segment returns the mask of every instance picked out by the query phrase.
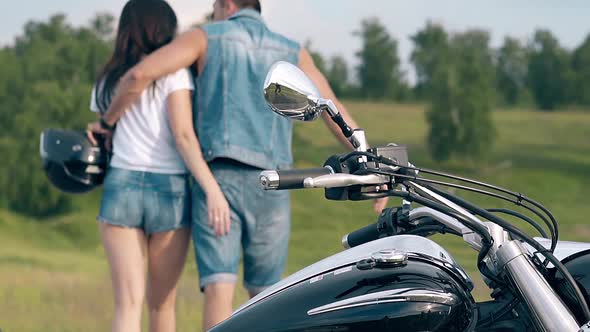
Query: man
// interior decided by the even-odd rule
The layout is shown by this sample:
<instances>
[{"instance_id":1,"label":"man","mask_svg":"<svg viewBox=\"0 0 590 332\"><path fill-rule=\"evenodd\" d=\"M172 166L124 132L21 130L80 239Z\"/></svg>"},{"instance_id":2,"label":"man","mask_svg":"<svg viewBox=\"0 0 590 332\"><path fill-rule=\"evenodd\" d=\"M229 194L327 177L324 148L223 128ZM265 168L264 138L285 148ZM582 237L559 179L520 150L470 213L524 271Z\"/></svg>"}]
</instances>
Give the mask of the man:
<instances>
[{"instance_id":1,"label":"man","mask_svg":"<svg viewBox=\"0 0 590 332\"><path fill-rule=\"evenodd\" d=\"M100 123L90 124L90 130L96 132L113 126L123 113L155 79L182 68L196 65L197 74L194 105L195 125L204 155L230 206L230 214L208 215L204 193L197 185L193 191L193 237L200 278L200 286L205 295L203 326L205 331L231 315L233 299L241 248L244 256L244 285L253 297L267 287L279 281L284 270L287 253L290 224L289 195L287 191L263 192L258 185L258 176L261 169L273 169L290 167L292 163L291 148L292 123L271 112L264 100L262 89L265 77L272 64L280 60L297 64L317 86L322 96L333 100L349 125L354 128L358 127L344 107L336 98L325 78L317 69L308 51L289 39L268 30L260 15L260 4L258 0L216 0L213 16L217 22L180 35L172 43L153 53L132 69L120 80L116 95ZM323 119L335 136L346 146L351 147L337 126L324 114ZM387 200L375 200L375 210L380 213Z\"/></svg>"}]
</instances>

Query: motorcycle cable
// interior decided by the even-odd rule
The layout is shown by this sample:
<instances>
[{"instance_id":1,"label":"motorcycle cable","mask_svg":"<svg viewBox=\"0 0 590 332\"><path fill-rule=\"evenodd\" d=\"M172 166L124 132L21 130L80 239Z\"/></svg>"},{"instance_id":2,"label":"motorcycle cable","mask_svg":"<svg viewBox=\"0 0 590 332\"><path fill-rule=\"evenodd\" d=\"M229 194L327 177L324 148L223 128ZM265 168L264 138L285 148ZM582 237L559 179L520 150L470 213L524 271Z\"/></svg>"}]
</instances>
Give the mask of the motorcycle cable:
<instances>
[{"instance_id":1,"label":"motorcycle cable","mask_svg":"<svg viewBox=\"0 0 590 332\"><path fill-rule=\"evenodd\" d=\"M443 177L468 183L494 190L516 197L516 205L521 206L523 201L529 203L538 208L548 216L551 222L553 231L553 235L551 243L551 252L554 252L557 245L557 241L559 236L557 222L551 212L542 205L520 193L517 193L503 188L478 181L465 178L442 172L408 166L396 165L400 167L424 173ZM379 156L378 159L388 160L394 163L396 162L388 158Z\"/></svg>"},{"instance_id":2,"label":"motorcycle cable","mask_svg":"<svg viewBox=\"0 0 590 332\"><path fill-rule=\"evenodd\" d=\"M427 185L427 188L448 199L473 213L501 226L531 245L532 246L539 251L546 251L548 250L527 234L503 219L491 213L484 209L479 207L468 201L467 201L460 197L449 193L433 186Z\"/></svg>"},{"instance_id":3,"label":"motorcycle cable","mask_svg":"<svg viewBox=\"0 0 590 332\"><path fill-rule=\"evenodd\" d=\"M489 209L485 209L489 212L494 213L501 213L513 216L523 220L530 224L533 227L545 238L549 238L544 229L537 223L533 220L527 216L518 212L509 209L497 208L493 208Z\"/></svg>"},{"instance_id":4,"label":"motorcycle cable","mask_svg":"<svg viewBox=\"0 0 590 332\"><path fill-rule=\"evenodd\" d=\"M578 303L581 307L586 320L590 320L590 310L583 294L575 281L567 269L552 253L526 234L501 218L459 197L430 186L429 189L471 212L489 220L506 229L513 229L515 233L531 246L536 249L538 253L544 256L561 272L573 291L577 299Z\"/></svg>"},{"instance_id":5,"label":"motorcycle cable","mask_svg":"<svg viewBox=\"0 0 590 332\"><path fill-rule=\"evenodd\" d=\"M516 204L516 201L504 196L494 193L475 188L465 186L441 181L431 179L421 178L416 176L398 175L394 175L386 171L378 170L371 170L375 173L385 175L389 175L396 176L399 178L411 180L424 184L430 183L431 184L436 184L455 188L459 189L473 192L489 196L507 201ZM543 220L544 220L553 236L553 234L551 225L545 217L537 211L525 205L520 204L520 206L534 213ZM532 223L531 225L540 232L540 234L546 238L548 238L547 235L541 227L534 221L529 219L523 218L525 222ZM545 266L550 262L546 260L544 264ZM517 212L511 211L517 214Z\"/></svg>"},{"instance_id":6,"label":"motorcycle cable","mask_svg":"<svg viewBox=\"0 0 590 332\"><path fill-rule=\"evenodd\" d=\"M488 268L484 261L485 258L493 246L493 240L489 232L485 226L477 224L460 214L446 206L408 191L393 191L392 194L444 213L458 220L463 224L482 237L482 246L478 254L477 261L477 266L480 272L487 278L495 283L499 286L505 285L505 283L494 275Z\"/></svg>"},{"instance_id":7,"label":"motorcycle cable","mask_svg":"<svg viewBox=\"0 0 590 332\"><path fill-rule=\"evenodd\" d=\"M517 298L515 298L502 307L491 313L489 315L487 318L483 319L477 323L478 328L483 328L488 326L492 324L498 319L510 313L513 309L517 307L520 302Z\"/></svg>"},{"instance_id":8,"label":"motorcycle cable","mask_svg":"<svg viewBox=\"0 0 590 332\"><path fill-rule=\"evenodd\" d=\"M504 196L468 187L448 184L443 182L441 184L484 194L511 202L532 212L543 220L547 226L551 234L551 253L555 250L558 238L558 229L557 222L552 214L545 207L533 200L525 196L520 193L516 193L506 189L481 182L441 172L409 166L401 165L392 159L367 152L354 151L338 158L341 162L356 156L366 156L384 164L401 168L456 180L473 184L508 194L515 197L515 201ZM528 202L538 208L548 216L552 221L547 220L542 214L528 206L523 204L523 201ZM399 173L393 176L401 177ZM547 259L543 265L548 265Z\"/></svg>"},{"instance_id":9,"label":"motorcycle cable","mask_svg":"<svg viewBox=\"0 0 590 332\"><path fill-rule=\"evenodd\" d=\"M449 193L434 186L426 185L427 188L449 200L474 214L482 217L500 226L529 244L539 251L547 251L547 249L541 245L526 233L505 220L493 214L458 196Z\"/></svg>"},{"instance_id":10,"label":"motorcycle cable","mask_svg":"<svg viewBox=\"0 0 590 332\"><path fill-rule=\"evenodd\" d=\"M442 234L446 234L446 233L454 235L461 237L463 235L462 234L447 227L442 225L422 225L418 228L414 229L404 233L404 234L413 235L419 235L426 234L434 232Z\"/></svg>"},{"instance_id":11,"label":"motorcycle cable","mask_svg":"<svg viewBox=\"0 0 590 332\"><path fill-rule=\"evenodd\" d=\"M545 207L520 193L516 193L503 188L477 181L441 172L409 166L400 165L395 161L389 158L366 152L353 152L341 157L340 160L346 160L356 156L363 155L388 165L416 171L469 183L505 193L515 197L516 200L509 199L504 196L483 191L475 191L478 189L467 187L462 187L460 188L489 195L498 198L504 199L524 208L534 213L544 221L551 233L551 252L554 252L557 244L558 236L558 229L557 222L552 214ZM523 201L528 202L538 208L548 216L551 221L548 220L537 211L523 204ZM401 177L400 173L393 176ZM544 265L548 265L548 261L545 261Z\"/></svg>"},{"instance_id":12,"label":"motorcycle cable","mask_svg":"<svg viewBox=\"0 0 590 332\"><path fill-rule=\"evenodd\" d=\"M503 188L488 184L482 182L460 177L445 173L427 170L422 169L421 171L427 174L430 174L440 176L469 183L484 187L504 193L516 197L516 205L523 206L522 201L527 202L538 208L546 214L550 218L552 227L551 227L554 231L554 240L552 238L551 251L554 252L557 242L559 234L558 233L558 227L557 222L551 212L547 210L544 206L529 198L525 196L520 193L513 192L509 190Z\"/></svg>"},{"instance_id":13,"label":"motorcycle cable","mask_svg":"<svg viewBox=\"0 0 590 332\"><path fill-rule=\"evenodd\" d=\"M426 183L435 184L451 187L464 190L486 195L511 202L516 203L515 201L511 199L504 196L486 191L479 189L446 182L423 178L412 176L406 176L402 175L397 177L413 180L419 183L426 184ZM511 214L522 219L533 226L544 238L549 238L545 232L540 226L540 225L531 219L517 212L510 210L505 209L511 213L506 212L506 214ZM531 209L527 206L521 206L536 214L542 219L545 217L538 213L538 211ZM549 223L548 227L551 231L551 226ZM547 221L546 219L543 220Z\"/></svg>"},{"instance_id":14,"label":"motorcycle cable","mask_svg":"<svg viewBox=\"0 0 590 332\"><path fill-rule=\"evenodd\" d=\"M560 271L572 289L578 302L582 308L587 320L590 320L590 310L589 310L583 294L575 281L565 266L549 251L528 235L501 218L459 197L443 191L432 186L428 186L429 189L475 214L481 216L490 221L508 230L508 232L517 236L537 250L537 253L542 255ZM442 212L464 222L467 220L443 205L427 200L414 194L408 193L408 199ZM483 262L489 248L484 251L483 243L484 238L482 236L482 249L478 258L478 267L484 276L488 277L491 280L498 283L498 279L494 277L491 278L483 272L488 268ZM483 235L474 229L470 228L480 235ZM464 224L468 227L471 222ZM500 286L503 283L499 282Z\"/></svg>"},{"instance_id":15,"label":"motorcycle cable","mask_svg":"<svg viewBox=\"0 0 590 332\"><path fill-rule=\"evenodd\" d=\"M485 187L517 197L517 205L522 206L522 201L528 202L540 209L550 218L553 227L555 239L552 239L551 249L549 251L528 235L509 223L491 213L457 197L439 190L437 191L449 200L452 197L451 201L497 224L506 229L510 230L534 248L549 261L561 272L574 292L586 319L590 321L590 311L583 295L572 276L562 263L552 254L557 244L558 233L557 222L552 214L545 207L533 200L519 193L514 192L478 181L468 179L444 173L407 166L400 165L389 158L363 152L353 152L341 158L344 160L356 155L364 155L375 159L383 163L398 167L466 182ZM428 201L418 196L408 193L411 199L423 205L427 206L419 201ZM483 274L487 277L480 266L484 259L479 260L483 249L478 257L478 267ZM460 216L458 215L448 214L454 217ZM434 201L429 203L437 205ZM462 217L458 219L465 221ZM435 209L439 210L432 206L428 206ZM464 225L469 227L469 223ZM464 204L457 203L462 201ZM490 251L488 247L486 251Z\"/></svg>"},{"instance_id":16,"label":"motorcycle cable","mask_svg":"<svg viewBox=\"0 0 590 332\"><path fill-rule=\"evenodd\" d=\"M506 200L514 203L514 201L504 196L479 189L444 182L430 179L421 178L414 176L399 175L396 173L392 173L378 169L373 169L369 168L355 173L357 175L374 174L378 174L413 180L420 183L432 183L466 190ZM545 238L549 238L545 231L543 229L538 223L526 216L515 211L507 209L489 209L488 211L508 214L519 218L528 223L538 231L540 235ZM378 196L367 196L367 198L374 198L386 196L388 194L382 193ZM540 217L543 218L543 215L536 214ZM537 211L531 209L532 213ZM449 233L455 234L454 233L446 231ZM547 226L551 229L550 225ZM522 206L526 208L528 206Z\"/></svg>"},{"instance_id":17,"label":"motorcycle cable","mask_svg":"<svg viewBox=\"0 0 590 332\"><path fill-rule=\"evenodd\" d=\"M416 178L416 182L425 184L426 183L437 184L441 185L455 188L489 196L507 201L516 204L516 201L504 196L483 190L466 186L434 180L422 178ZM546 238L549 238L546 233L538 223L524 215L512 210L503 209L506 214L510 214L517 217L530 224L538 231L539 231L540 235ZM552 227L548 220L541 214L537 211L525 205L519 205L535 214L544 221L550 231L553 240L554 231ZM545 266L549 263L546 260L544 264ZM510 213L506 212L510 211Z\"/></svg>"}]
</instances>

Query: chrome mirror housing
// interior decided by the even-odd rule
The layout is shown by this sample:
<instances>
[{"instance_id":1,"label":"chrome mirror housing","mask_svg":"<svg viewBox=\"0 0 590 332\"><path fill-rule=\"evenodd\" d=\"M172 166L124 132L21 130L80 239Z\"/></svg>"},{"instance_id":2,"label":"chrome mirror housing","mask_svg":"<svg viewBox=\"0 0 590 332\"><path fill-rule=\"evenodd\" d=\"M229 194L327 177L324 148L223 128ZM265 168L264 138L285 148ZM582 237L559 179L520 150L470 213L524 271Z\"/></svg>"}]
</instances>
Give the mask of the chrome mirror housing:
<instances>
[{"instance_id":1,"label":"chrome mirror housing","mask_svg":"<svg viewBox=\"0 0 590 332\"><path fill-rule=\"evenodd\" d=\"M332 100L321 98L321 94L314 84L301 69L291 63L280 61L272 65L266 77L263 90L265 99L272 110L279 115L289 118L302 121L311 121L317 119L324 110L332 120L341 129L343 134L357 151L366 151L368 145L363 131L359 129L354 130L348 126Z\"/></svg>"},{"instance_id":2,"label":"chrome mirror housing","mask_svg":"<svg viewBox=\"0 0 590 332\"><path fill-rule=\"evenodd\" d=\"M312 121L319 117L323 109L319 91L313 83L298 67L287 62L280 61L274 64L268 72L264 85L264 95L267 102L273 111L282 116L302 121Z\"/></svg>"}]
</instances>

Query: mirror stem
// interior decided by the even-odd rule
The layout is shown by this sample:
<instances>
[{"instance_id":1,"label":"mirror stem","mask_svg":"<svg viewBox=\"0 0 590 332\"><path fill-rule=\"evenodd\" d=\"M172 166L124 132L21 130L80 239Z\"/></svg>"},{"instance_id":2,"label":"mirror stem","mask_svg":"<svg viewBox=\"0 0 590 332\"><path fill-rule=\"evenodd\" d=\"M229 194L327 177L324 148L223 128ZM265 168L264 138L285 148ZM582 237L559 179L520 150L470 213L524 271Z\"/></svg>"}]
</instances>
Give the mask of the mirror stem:
<instances>
[{"instance_id":1,"label":"mirror stem","mask_svg":"<svg viewBox=\"0 0 590 332\"><path fill-rule=\"evenodd\" d=\"M350 139L353 133L353 129L348 126L335 105L332 100L328 99L319 98L316 103L320 109L327 112L331 118L340 128L342 132L347 139Z\"/></svg>"},{"instance_id":2,"label":"mirror stem","mask_svg":"<svg viewBox=\"0 0 590 332\"><path fill-rule=\"evenodd\" d=\"M349 141L356 151L366 152L368 148L368 144L366 139L364 130L360 129L353 129L347 124L335 105L332 100L328 99L318 98L316 99L312 96L308 96L308 99L312 100L317 106L320 111L326 111L330 117L338 126L341 130L346 139Z\"/></svg>"},{"instance_id":3,"label":"mirror stem","mask_svg":"<svg viewBox=\"0 0 590 332\"><path fill-rule=\"evenodd\" d=\"M366 152L368 148L368 144L366 138L364 130L359 128L353 129L346 123L341 114L337 114L332 116L332 120L339 126L341 130L344 135L355 149L357 151Z\"/></svg>"},{"instance_id":4,"label":"mirror stem","mask_svg":"<svg viewBox=\"0 0 590 332\"><path fill-rule=\"evenodd\" d=\"M353 134L353 129L349 126L346 123L344 119L339 112L331 117L334 122L339 126L342 132L347 139L351 137Z\"/></svg>"}]
</instances>

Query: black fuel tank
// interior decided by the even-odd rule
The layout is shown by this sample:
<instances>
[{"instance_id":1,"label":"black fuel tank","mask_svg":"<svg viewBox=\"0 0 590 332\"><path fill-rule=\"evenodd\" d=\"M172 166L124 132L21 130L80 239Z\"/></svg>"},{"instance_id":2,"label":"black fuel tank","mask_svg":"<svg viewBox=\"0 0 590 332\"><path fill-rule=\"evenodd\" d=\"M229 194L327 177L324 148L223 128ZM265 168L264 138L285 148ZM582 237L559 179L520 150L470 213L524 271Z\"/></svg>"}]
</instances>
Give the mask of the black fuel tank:
<instances>
[{"instance_id":1,"label":"black fuel tank","mask_svg":"<svg viewBox=\"0 0 590 332\"><path fill-rule=\"evenodd\" d=\"M215 332L244 331L307 332L332 331L336 332L385 331L469 331L474 322L474 302L469 292L473 286L470 281L444 250L411 251L406 245L417 246L425 244L431 248L438 248L436 244L425 238L418 237L397 241L378 240L381 245L406 253L407 261L399 264L380 264L374 265L374 261L365 261L370 255L352 262L327 268L329 264L316 263L324 270L316 273L302 273L303 277L284 283L255 299L223 323L210 331ZM363 249L372 251L380 246L374 244ZM344 261L331 259L334 263ZM314 271L313 266L306 270ZM337 255L346 256L344 252ZM363 252L357 249L356 254Z\"/></svg>"},{"instance_id":2,"label":"black fuel tank","mask_svg":"<svg viewBox=\"0 0 590 332\"><path fill-rule=\"evenodd\" d=\"M563 259L562 262L576 281L578 285L585 297L587 303L590 303L590 250L586 250L574 254ZM585 319L582 311L571 289L559 272L556 272L554 280L551 283L552 285L568 307L573 313L580 324L584 323Z\"/></svg>"}]
</instances>

